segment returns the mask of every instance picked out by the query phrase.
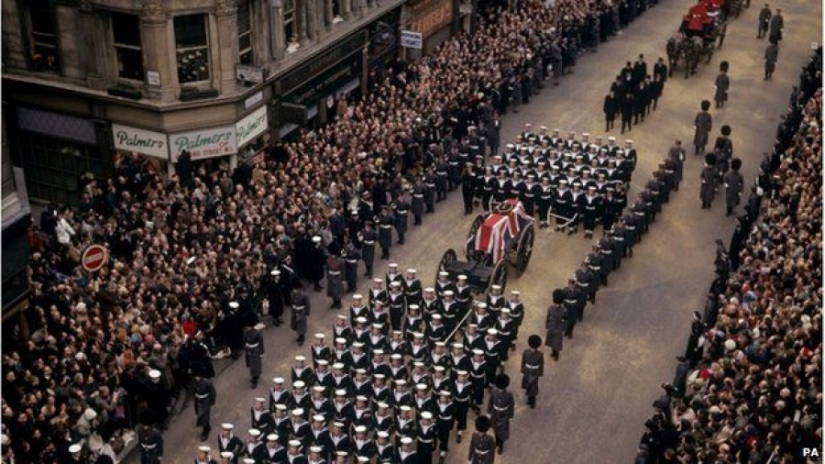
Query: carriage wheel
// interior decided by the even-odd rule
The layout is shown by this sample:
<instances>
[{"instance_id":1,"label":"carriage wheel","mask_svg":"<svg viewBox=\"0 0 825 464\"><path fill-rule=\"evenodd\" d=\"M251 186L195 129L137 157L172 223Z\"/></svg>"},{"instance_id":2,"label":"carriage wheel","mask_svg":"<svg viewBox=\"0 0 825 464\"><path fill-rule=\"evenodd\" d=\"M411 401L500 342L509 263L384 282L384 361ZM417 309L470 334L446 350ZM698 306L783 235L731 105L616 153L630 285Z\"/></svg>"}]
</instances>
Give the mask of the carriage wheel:
<instances>
[{"instance_id":1,"label":"carriage wheel","mask_svg":"<svg viewBox=\"0 0 825 464\"><path fill-rule=\"evenodd\" d=\"M442 271L446 271L449 265L457 260L457 255L454 249L450 248L444 252L438 266L435 277L436 283L438 279L438 273Z\"/></svg>"},{"instance_id":2,"label":"carriage wheel","mask_svg":"<svg viewBox=\"0 0 825 464\"><path fill-rule=\"evenodd\" d=\"M518 242L516 264L516 276L519 277L525 272L530 261L533 250L534 241L535 237L535 233L533 224L529 224L523 232Z\"/></svg>"},{"instance_id":3,"label":"carriage wheel","mask_svg":"<svg viewBox=\"0 0 825 464\"><path fill-rule=\"evenodd\" d=\"M492 289L492 285L500 285L502 292L505 290L507 278L507 267L505 259L500 259L496 264L490 276L487 288L488 294Z\"/></svg>"},{"instance_id":4,"label":"carriage wheel","mask_svg":"<svg viewBox=\"0 0 825 464\"><path fill-rule=\"evenodd\" d=\"M476 249L475 251L475 238L480 228L484 221L484 217L479 214L474 219L472 223L470 228L465 246L465 255L468 261L478 261L478 254Z\"/></svg>"}]
</instances>

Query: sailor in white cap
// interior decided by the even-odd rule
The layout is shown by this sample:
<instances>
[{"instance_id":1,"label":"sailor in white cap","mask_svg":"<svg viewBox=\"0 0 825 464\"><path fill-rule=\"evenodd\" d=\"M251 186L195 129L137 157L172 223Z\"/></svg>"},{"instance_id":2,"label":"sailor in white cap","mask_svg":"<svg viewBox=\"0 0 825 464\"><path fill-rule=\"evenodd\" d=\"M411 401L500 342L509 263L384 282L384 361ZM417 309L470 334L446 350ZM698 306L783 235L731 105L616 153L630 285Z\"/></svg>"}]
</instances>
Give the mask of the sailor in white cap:
<instances>
[{"instance_id":1,"label":"sailor in white cap","mask_svg":"<svg viewBox=\"0 0 825 464\"><path fill-rule=\"evenodd\" d=\"M218 448L219 452L228 451L239 457L243 451L244 445L242 440L234 435L234 426L230 423L221 423L221 429L218 436Z\"/></svg>"},{"instance_id":2,"label":"sailor in white cap","mask_svg":"<svg viewBox=\"0 0 825 464\"><path fill-rule=\"evenodd\" d=\"M443 298L444 292L450 290L455 291L455 285L449 278L449 273L445 271L440 271L436 282L435 289L436 294L439 298Z\"/></svg>"},{"instance_id":3,"label":"sailor in white cap","mask_svg":"<svg viewBox=\"0 0 825 464\"><path fill-rule=\"evenodd\" d=\"M372 287L370 289L368 296L368 303L371 308L376 301L380 301L385 304L387 300L387 290L385 290L383 284L384 280L380 278L374 278Z\"/></svg>"},{"instance_id":4,"label":"sailor in white cap","mask_svg":"<svg viewBox=\"0 0 825 464\"><path fill-rule=\"evenodd\" d=\"M216 464L215 460L211 457L211 448L206 445L200 445L197 450L196 455L194 462L196 464Z\"/></svg>"},{"instance_id":5,"label":"sailor in white cap","mask_svg":"<svg viewBox=\"0 0 825 464\"><path fill-rule=\"evenodd\" d=\"M400 441L401 445L401 449L399 451L399 464L419 464L418 455L415 447L414 446L414 439L409 436L403 436ZM430 452L432 449L430 446Z\"/></svg>"},{"instance_id":6,"label":"sailor in white cap","mask_svg":"<svg viewBox=\"0 0 825 464\"><path fill-rule=\"evenodd\" d=\"M368 435L368 428L364 425L356 425L354 429L353 449L357 457L362 458L366 458L369 462L369 458L375 454L375 445Z\"/></svg>"},{"instance_id":7,"label":"sailor in white cap","mask_svg":"<svg viewBox=\"0 0 825 464\"><path fill-rule=\"evenodd\" d=\"M422 410L419 416L418 432L417 437L418 441L417 450L420 456L432 456L435 446L434 442L437 438L438 432L437 428L434 422L434 414L429 410Z\"/></svg>"},{"instance_id":8,"label":"sailor in white cap","mask_svg":"<svg viewBox=\"0 0 825 464\"><path fill-rule=\"evenodd\" d=\"M432 346L435 342L443 340L447 336L449 332L443 321L444 317L442 314L436 314L431 315L431 321L429 325L429 329L427 333L428 344Z\"/></svg>"},{"instance_id":9,"label":"sailor in white cap","mask_svg":"<svg viewBox=\"0 0 825 464\"><path fill-rule=\"evenodd\" d=\"M75 443L69 446L68 450L70 454L71 462L82 462L82 454L83 446L79 443Z\"/></svg>"},{"instance_id":10,"label":"sailor in white cap","mask_svg":"<svg viewBox=\"0 0 825 464\"><path fill-rule=\"evenodd\" d=\"M304 387L311 382L313 375L312 368L306 364L306 356L300 355L295 356L293 365L291 369L292 371L293 387L296 386L297 381L301 381Z\"/></svg>"},{"instance_id":11,"label":"sailor in white cap","mask_svg":"<svg viewBox=\"0 0 825 464\"><path fill-rule=\"evenodd\" d=\"M316 332L313 337L313 343L311 346L311 354L313 363L317 366L318 360L328 360L331 354L331 350L326 341L326 337L324 333L320 332Z\"/></svg>"},{"instance_id":12,"label":"sailor in white cap","mask_svg":"<svg viewBox=\"0 0 825 464\"><path fill-rule=\"evenodd\" d=\"M398 264L393 262L393 263L388 264L388 269L385 275L385 282L388 289L392 283L396 281L400 283L403 281L403 277L400 273Z\"/></svg>"},{"instance_id":13,"label":"sailor in white cap","mask_svg":"<svg viewBox=\"0 0 825 464\"><path fill-rule=\"evenodd\" d=\"M254 428L250 428L247 433L247 437L246 441L244 445L244 452L249 456L253 456L259 451L257 451L259 447L263 447L263 436L260 430Z\"/></svg>"},{"instance_id":14,"label":"sailor in white cap","mask_svg":"<svg viewBox=\"0 0 825 464\"><path fill-rule=\"evenodd\" d=\"M393 280L390 285L387 303L389 307L389 315L390 323L393 329L401 329L404 316L406 309L406 305L405 296L402 287L403 278L400 280Z\"/></svg>"},{"instance_id":15,"label":"sailor in white cap","mask_svg":"<svg viewBox=\"0 0 825 464\"><path fill-rule=\"evenodd\" d=\"M287 455L288 462L295 464L305 464L307 461L305 457L302 452L302 442L297 439L293 439L288 442Z\"/></svg>"},{"instance_id":16,"label":"sailor in white cap","mask_svg":"<svg viewBox=\"0 0 825 464\"><path fill-rule=\"evenodd\" d=\"M275 425L271 414L267 407L265 397L255 397L253 403L253 405L250 410L251 422L251 426L261 431L264 436L274 429Z\"/></svg>"},{"instance_id":17,"label":"sailor in white cap","mask_svg":"<svg viewBox=\"0 0 825 464\"><path fill-rule=\"evenodd\" d=\"M161 432L155 425L147 425L141 424L138 429L138 438L141 462L144 463L159 464L163 457L164 451L164 440Z\"/></svg>"},{"instance_id":18,"label":"sailor in white cap","mask_svg":"<svg viewBox=\"0 0 825 464\"><path fill-rule=\"evenodd\" d=\"M422 285L420 280L417 276L417 270L413 268L406 269L406 276L403 282L403 287L407 306L414 304L420 304L422 296Z\"/></svg>"},{"instance_id":19,"label":"sailor in white cap","mask_svg":"<svg viewBox=\"0 0 825 464\"><path fill-rule=\"evenodd\" d=\"M323 447L316 445L314 445L309 448L308 464L326 464L327 462L323 456Z\"/></svg>"},{"instance_id":20,"label":"sailor in white cap","mask_svg":"<svg viewBox=\"0 0 825 464\"><path fill-rule=\"evenodd\" d=\"M392 463L396 459L395 448L390 439L390 434L388 430L377 430L375 442L377 462L381 464L387 464Z\"/></svg>"},{"instance_id":21,"label":"sailor in white cap","mask_svg":"<svg viewBox=\"0 0 825 464\"><path fill-rule=\"evenodd\" d=\"M235 464L234 461L234 457L235 457L233 453L229 451L223 451L219 453L220 458L220 464Z\"/></svg>"},{"instance_id":22,"label":"sailor in white cap","mask_svg":"<svg viewBox=\"0 0 825 464\"><path fill-rule=\"evenodd\" d=\"M274 412L274 404L287 404L289 400L289 395L284 385L286 380L282 377L274 377L272 387L270 387L269 396L269 409Z\"/></svg>"},{"instance_id":23,"label":"sailor in white cap","mask_svg":"<svg viewBox=\"0 0 825 464\"><path fill-rule=\"evenodd\" d=\"M286 462L286 451L281 442L283 440L278 433L271 433L265 436L266 443L264 447L259 448L258 462Z\"/></svg>"}]
</instances>

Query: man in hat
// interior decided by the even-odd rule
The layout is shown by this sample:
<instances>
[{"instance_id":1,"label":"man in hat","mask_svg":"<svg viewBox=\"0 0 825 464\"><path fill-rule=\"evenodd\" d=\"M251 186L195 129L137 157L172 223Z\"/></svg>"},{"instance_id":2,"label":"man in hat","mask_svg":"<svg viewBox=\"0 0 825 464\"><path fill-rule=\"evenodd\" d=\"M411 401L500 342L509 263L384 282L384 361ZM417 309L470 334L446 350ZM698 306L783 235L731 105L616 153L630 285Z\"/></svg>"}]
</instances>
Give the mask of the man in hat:
<instances>
[{"instance_id":1,"label":"man in hat","mask_svg":"<svg viewBox=\"0 0 825 464\"><path fill-rule=\"evenodd\" d=\"M710 105L710 101L703 99L700 105L701 111L697 113L694 122L694 139L693 143L695 148L695 155L699 155L700 153L704 153L712 127L712 117L709 111Z\"/></svg>"},{"instance_id":2,"label":"man in hat","mask_svg":"<svg viewBox=\"0 0 825 464\"><path fill-rule=\"evenodd\" d=\"M705 164L701 172L700 177L701 184L700 189L700 198L702 201L702 205L701 209L710 209L715 195L716 185L716 155L709 153L705 157Z\"/></svg>"},{"instance_id":3,"label":"man in hat","mask_svg":"<svg viewBox=\"0 0 825 464\"><path fill-rule=\"evenodd\" d=\"M261 332L254 327L244 327L244 339L245 359L246 365L249 370L250 376L250 385L253 389L257 387L258 382L262 369L262 357L264 353L264 340Z\"/></svg>"},{"instance_id":4,"label":"man in hat","mask_svg":"<svg viewBox=\"0 0 825 464\"><path fill-rule=\"evenodd\" d=\"M299 440L295 439L288 442L287 455L287 461L291 464L307 464L308 462L307 457L302 453L303 443Z\"/></svg>"},{"instance_id":5,"label":"man in hat","mask_svg":"<svg viewBox=\"0 0 825 464\"><path fill-rule=\"evenodd\" d=\"M435 441L437 438L437 428L433 420L434 416L431 411L425 410L420 412L417 430L418 445L417 443L418 460L419 464L432 464L432 458L435 447Z\"/></svg>"},{"instance_id":6,"label":"man in hat","mask_svg":"<svg viewBox=\"0 0 825 464\"><path fill-rule=\"evenodd\" d=\"M498 454L503 454L504 444L509 438L510 432L510 422L514 416L514 399L513 395L508 389L510 382L510 378L505 374L500 374L496 377L494 385L490 392L490 400L488 404L487 412L490 416L495 436L495 442L498 449Z\"/></svg>"},{"instance_id":7,"label":"man in hat","mask_svg":"<svg viewBox=\"0 0 825 464\"><path fill-rule=\"evenodd\" d=\"M744 186L744 178L740 172L742 161L738 158L734 158L731 163L731 170L726 173L724 177L724 183L726 195L727 216L733 214L734 209L740 202L742 193Z\"/></svg>"},{"instance_id":8,"label":"man in hat","mask_svg":"<svg viewBox=\"0 0 825 464\"><path fill-rule=\"evenodd\" d=\"M760 11L758 19L758 33L757 38L760 39L766 36L768 32L770 23L771 22L772 12L767 2Z\"/></svg>"},{"instance_id":9,"label":"man in hat","mask_svg":"<svg viewBox=\"0 0 825 464\"><path fill-rule=\"evenodd\" d=\"M378 235L374 228L374 223L368 220L364 222L364 228L359 234L359 238L361 242L361 259L364 261L366 269L364 276L371 278L373 273L374 260L375 256L375 245Z\"/></svg>"},{"instance_id":10,"label":"man in hat","mask_svg":"<svg viewBox=\"0 0 825 464\"><path fill-rule=\"evenodd\" d=\"M409 203L405 200L405 194L401 194L394 204L394 217L395 219L394 226L398 236L397 245L405 245L405 238L408 228L408 219L410 207Z\"/></svg>"},{"instance_id":11,"label":"man in hat","mask_svg":"<svg viewBox=\"0 0 825 464\"><path fill-rule=\"evenodd\" d=\"M279 434L275 433L266 434L266 444L256 449L256 454L253 458L255 463L274 464L287 462L286 449L280 443L281 440Z\"/></svg>"},{"instance_id":12,"label":"man in hat","mask_svg":"<svg viewBox=\"0 0 825 464\"><path fill-rule=\"evenodd\" d=\"M308 323L308 318L311 312L311 301L301 288L297 288L292 291L292 299L290 327L298 334L297 342L299 346L302 346L304 342Z\"/></svg>"},{"instance_id":13,"label":"man in hat","mask_svg":"<svg viewBox=\"0 0 825 464\"><path fill-rule=\"evenodd\" d=\"M138 436L140 451L140 464L160 464L164 454L164 441L162 433L154 425L146 423L142 423L138 431Z\"/></svg>"},{"instance_id":14,"label":"man in hat","mask_svg":"<svg viewBox=\"0 0 825 464\"><path fill-rule=\"evenodd\" d=\"M327 251L323 244L322 236L318 235L314 235L311 240L312 244L309 248L306 255L307 261L305 264L307 268L307 279L313 282L316 293L324 288L320 283L324 277L324 273Z\"/></svg>"},{"instance_id":15,"label":"man in hat","mask_svg":"<svg viewBox=\"0 0 825 464\"><path fill-rule=\"evenodd\" d=\"M536 402L536 397L539 391L539 378L543 376L544 364L544 358L543 354L540 350L542 343L541 337L537 335L531 335L528 339L528 348L523 352L521 368L522 378L522 386L527 396L527 403L529 407L535 408Z\"/></svg>"},{"instance_id":16,"label":"man in hat","mask_svg":"<svg viewBox=\"0 0 825 464\"><path fill-rule=\"evenodd\" d=\"M471 439L468 452L468 458L469 464L493 464L495 460L494 451L496 447L496 440L488 433L492 425L491 419L487 416L479 415L475 421L475 431Z\"/></svg>"},{"instance_id":17,"label":"man in hat","mask_svg":"<svg viewBox=\"0 0 825 464\"><path fill-rule=\"evenodd\" d=\"M777 42L772 40L768 46L765 50L764 57L764 80L768 80L772 78L772 75L775 70L776 64L778 60L778 55L779 51Z\"/></svg>"},{"instance_id":18,"label":"man in hat","mask_svg":"<svg viewBox=\"0 0 825 464\"><path fill-rule=\"evenodd\" d=\"M551 348L552 352L552 358L556 361L558 361L563 345L563 339L567 324L566 319L568 318L564 304L564 293L560 288L553 291L552 297L553 301L552 305L548 308L545 323L546 334L545 339L545 345Z\"/></svg>"},{"instance_id":19,"label":"man in hat","mask_svg":"<svg viewBox=\"0 0 825 464\"><path fill-rule=\"evenodd\" d=\"M327 296L333 301L329 309L341 309L341 300L344 294L344 286L343 275L345 263L340 254L330 253L326 260L327 280Z\"/></svg>"},{"instance_id":20,"label":"man in hat","mask_svg":"<svg viewBox=\"0 0 825 464\"><path fill-rule=\"evenodd\" d=\"M357 291L358 281L358 263L361 258L361 254L355 244L352 240L347 240L341 256L345 261L344 270L345 270L344 274L347 287L346 293L349 293Z\"/></svg>"},{"instance_id":21,"label":"man in hat","mask_svg":"<svg viewBox=\"0 0 825 464\"><path fill-rule=\"evenodd\" d=\"M400 440L401 447L398 451L397 462L399 464L423 464L432 462L432 458L430 457L429 461L423 461L419 460L418 452L414 446L415 438L408 436L403 436Z\"/></svg>"},{"instance_id":22,"label":"man in hat","mask_svg":"<svg viewBox=\"0 0 825 464\"><path fill-rule=\"evenodd\" d=\"M208 437L211 430L210 420L211 418L211 407L215 404L216 398L216 392L211 380L204 377L196 376L194 392L196 421L196 427L201 427L202 431L200 437L201 441L205 441Z\"/></svg>"},{"instance_id":23,"label":"man in hat","mask_svg":"<svg viewBox=\"0 0 825 464\"><path fill-rule=\"evenodd\" d=\"M270 276L267 281L265 289L269 308L269 313L275 326L279 326L283 323L282 318L284 307L289 291L289 282L282 279L282 271L276 268L270 271Z\"/></svg>"},{"instance_id":24,"label":"man in hat","mask_svg":"<svg viewBox=\"0 0 825 464\"><path fill-rule=\"evenodd\" d=\"M378 243L382 250L381 259L387 261L390 257L390 251L392 244L392 229L395 223L395 219L391 213L389 206L385 206L381 211L380 215L377 220L378 228Z\"/></svg>"},{"instance_id":25,"label":"man in hat","mask_svg":"<svg viewBox=\"0 0 825 464\"><path fill-rule=\"evenodd\" d=\"M728 98L728 93L730 84L730 80L727 74L729 67L729 61L722 61L720 64L720 69L715 81L715 95L714 93L715 106L717 109L723 107Z\"/></svg>"},{"instance_id":26,"label":"man in hat","mask_svg":"<svg viewBox=\"0 0 825 464\"><path fill-rule=\"evenodd\" d=\"M251 425L252 427L261 431L263 435L267 435L275 429L274 421L272 416L266 405L266 399L262 397L256 397L254 400L253 405L250 409Z\"/></svg>"},{"instance_id":27,"label":"man in hat","mask_svg":"<svg viewBox=\"0 0 825 464\"><path fill-rule=\"evenodd\" d=\"M440 456L439 460L439 464L444 464L445 459L448 451L449 443L449 437L455 423L455 410L451 396L451 392L447 390L441 390L438 394L438 399L436 402L436 408L435 415L437 432L436 437Z\"/></svg>"},{"instance_id":28,"label":"man in hat","mask_svg":"<svg viewBox=\"0 0 825 464\"><path fill-rule=\"evenodd\" d=\"M197 450L195 459L194 460L194 464L218 464L212 457L210 447L206 445L200 445Z\"/></svg>"},{"instance_id":29,"label":"man in hat","mask_svg":"<svg viewBox=\"0 0 825 464\"><path fill-rule=\"evenodd\" d=\"M226 451L231 452L237 457L242 455L244 447L243 441L239 438L235 436L233 432L234 428L233 424L229 423L223 423L221 426L221 430L218 436L218 448L219 452L224 452Z\"/></svg>"}]
</instances>

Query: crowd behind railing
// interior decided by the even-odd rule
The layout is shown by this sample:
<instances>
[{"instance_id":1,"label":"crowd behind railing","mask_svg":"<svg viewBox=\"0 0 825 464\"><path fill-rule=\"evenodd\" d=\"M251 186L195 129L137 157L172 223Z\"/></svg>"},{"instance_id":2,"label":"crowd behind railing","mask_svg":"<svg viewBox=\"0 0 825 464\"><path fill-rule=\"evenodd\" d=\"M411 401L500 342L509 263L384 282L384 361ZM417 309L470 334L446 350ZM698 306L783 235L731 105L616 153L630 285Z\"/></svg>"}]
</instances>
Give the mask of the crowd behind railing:
<instances>
[{"instance_id":1,"label":"crowd behind railing","mask_svg":"<svg viewBox=\"0 0 825 464\"><path fill-rule=\"evenodd\" d=\"M710 288L703 311L695 311L685 354L680 356L673 381L662 385L664 392L653 404L654 414L645 424L646 430L639 445L637 464L676 462L763 463L820 462L822 454L822 120L822 50L820 46L802 70L799 87L794 87L787 110L778 129L773 151L761 162L757 184L727 248L719 239L715 258L716 277Z\"/></svg>"}]
</instances>

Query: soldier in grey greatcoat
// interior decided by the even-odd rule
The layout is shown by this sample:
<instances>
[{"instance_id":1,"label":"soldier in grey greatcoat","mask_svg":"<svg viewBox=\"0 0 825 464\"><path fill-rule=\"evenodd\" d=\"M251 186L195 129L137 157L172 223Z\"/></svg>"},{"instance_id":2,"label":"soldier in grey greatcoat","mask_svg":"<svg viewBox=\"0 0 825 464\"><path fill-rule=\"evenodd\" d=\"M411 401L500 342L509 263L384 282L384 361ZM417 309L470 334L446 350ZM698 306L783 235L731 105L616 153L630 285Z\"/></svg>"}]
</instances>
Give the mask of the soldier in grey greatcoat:
<instances>
[{"instance_id":1,"label":"soldier in grey greatcoat","mask_svg":"<svg viewBox=\"0 0 825 464\"><path fill-rule=\"evenodd\" d=\"M245 359L246 365L250 373L250 384L253 389L257 387L258 380L261 374L262 368L262 357L264 353L264 340L261 332L253 327L246 327L244 335Z\"/></svg>"},{"instance_id":2,"label":"soldier in grey greatcoat","mask_svg":"<svg viewBox=\"0 0 825 464\"><path fill-rule=\"evenodd\" d=\"M308 320L311 310L311 303L307 295L299 287L293 290L292 298L291 315L290 327L298 334L297 342L300 347L304 344L305 336L307 330Z\"/></svg>"},{"instance_id":3,"label":"soldier in grey greatcoat","mask_svg":"<svg viewBox=\"0 0 825 464\"><path fill-rule=\"evenodd\" d=\"M140 429L138 433L140 450L140 464L160 464L164 454L164 442L162 433L155 427L151 425L141 425Z\"/></svg>"},{"instance_id":4,"label":"soldier in grey greatcoat","mask_svg":"<svg viewBox=\"0 0 825 464\"><path fill-rule=\"evenodd\" d=\"M563 345L563 339L566 328L566 310L564 304L564 292L560 289L555 289L552 296L553 303L548 309L545 323L546 335L544 344L552 349L552 359L558 361Z\"/></svg>"},{"instance_id":5,"label":"soldier in grey greatcoat","mask_svg":"<svg viewBox=\"0 0 825 464\"><path fill-rule=\"evenodd\" d=\"M704 152L709 139L709 135L712 129L712 117L708 111L710 108L710 101L706 100L703 100L700 105L701 111L696 115L694 123L694 139L693 143L695 148L695 155L698 155Z\"/></svg>"},{"instance_id":6,"label":"soldier in grey greatcoat","mask_svg":"<svg viewBox=\"0 0 825 464\"><path fill-rule=\"evenodd\" d=\"M487 433L492 426L490 418L486 416L477 416L475 426L476 431L471 438L468 453L468 460L470 464L493 464L495 460L495 456L494 452L496 445L495 439Z\"/></svg>"},{"instance_id":7,"label":"soldier in grey greatcoat","mask_svg":"<svg viewBox=\"0 0 825 464\"><path fill-rule=\"evenodd\" d=\"M700 198L702 201L702 209L710 208L715 195L716 181L716 170L715 166L716 162L716 157L712 154L707 154L705 157L705 165L702 170L700 176L701 183L700 192Z\"/></svg>"},{"instance_id":8,"label":"soldier in grey greatcoat","mask_svg":"<svg viewBox=\"0 0 825 464\"><path fill-rule=\"evenodd\" d=\"M528 348L524 352L522 358L521 370L522 376L522 386L527 396L527 403L531 408L535 408L536 398L539 392L539 378L543 376L544 364L544 358L543 354L539 349L542 344L541 336L536 335L531 335L528 339Z\"/></svg>"},{"instance_id":9,"label":"soldier in grey greatcoat","mask_svg":"<svg viewBox=\"0 0 825 464\"><path fill-rule=\"evenodd\" d=\"M375 254L375 243L378 237L376 232L374 229L372 221L365 221L363 230L359 235L361 242L361 259L364 261L366 269L364 276L371 278L374 264Z\"/></svg>"},{"instance_id":10,"label":"soldier in grey greatcoat","mask_svg":"<svg viewBox=\"0 0 825 464\"><path fill-rule=\"evenodd\" d=\"M742 175L739 171L741 169L742 161L738 158L734 158L731 163L731 170L726 173L724 177L724 181L726 196L726 202L727 210L726 215L731 215L734 209L740 202L744 186L744 179Z\"/></svg>"},{"instance_id":11,"label":"soldier in grey greatcoat","mask_svg":"<svg viewBox=\"0 0 825 464\"><path fill-rule=\"evenodd\" d=\"M488 404L488 413L491 419L495 437L495 442L499 454L503 453L504 446L504 442L509 439L510 431L510 422L514 416L514 398L512 393L507 390L511 379L505 374L499 374L495 380L495 384L490 391L490 400Z\"/></svg>"}]
</instances>

